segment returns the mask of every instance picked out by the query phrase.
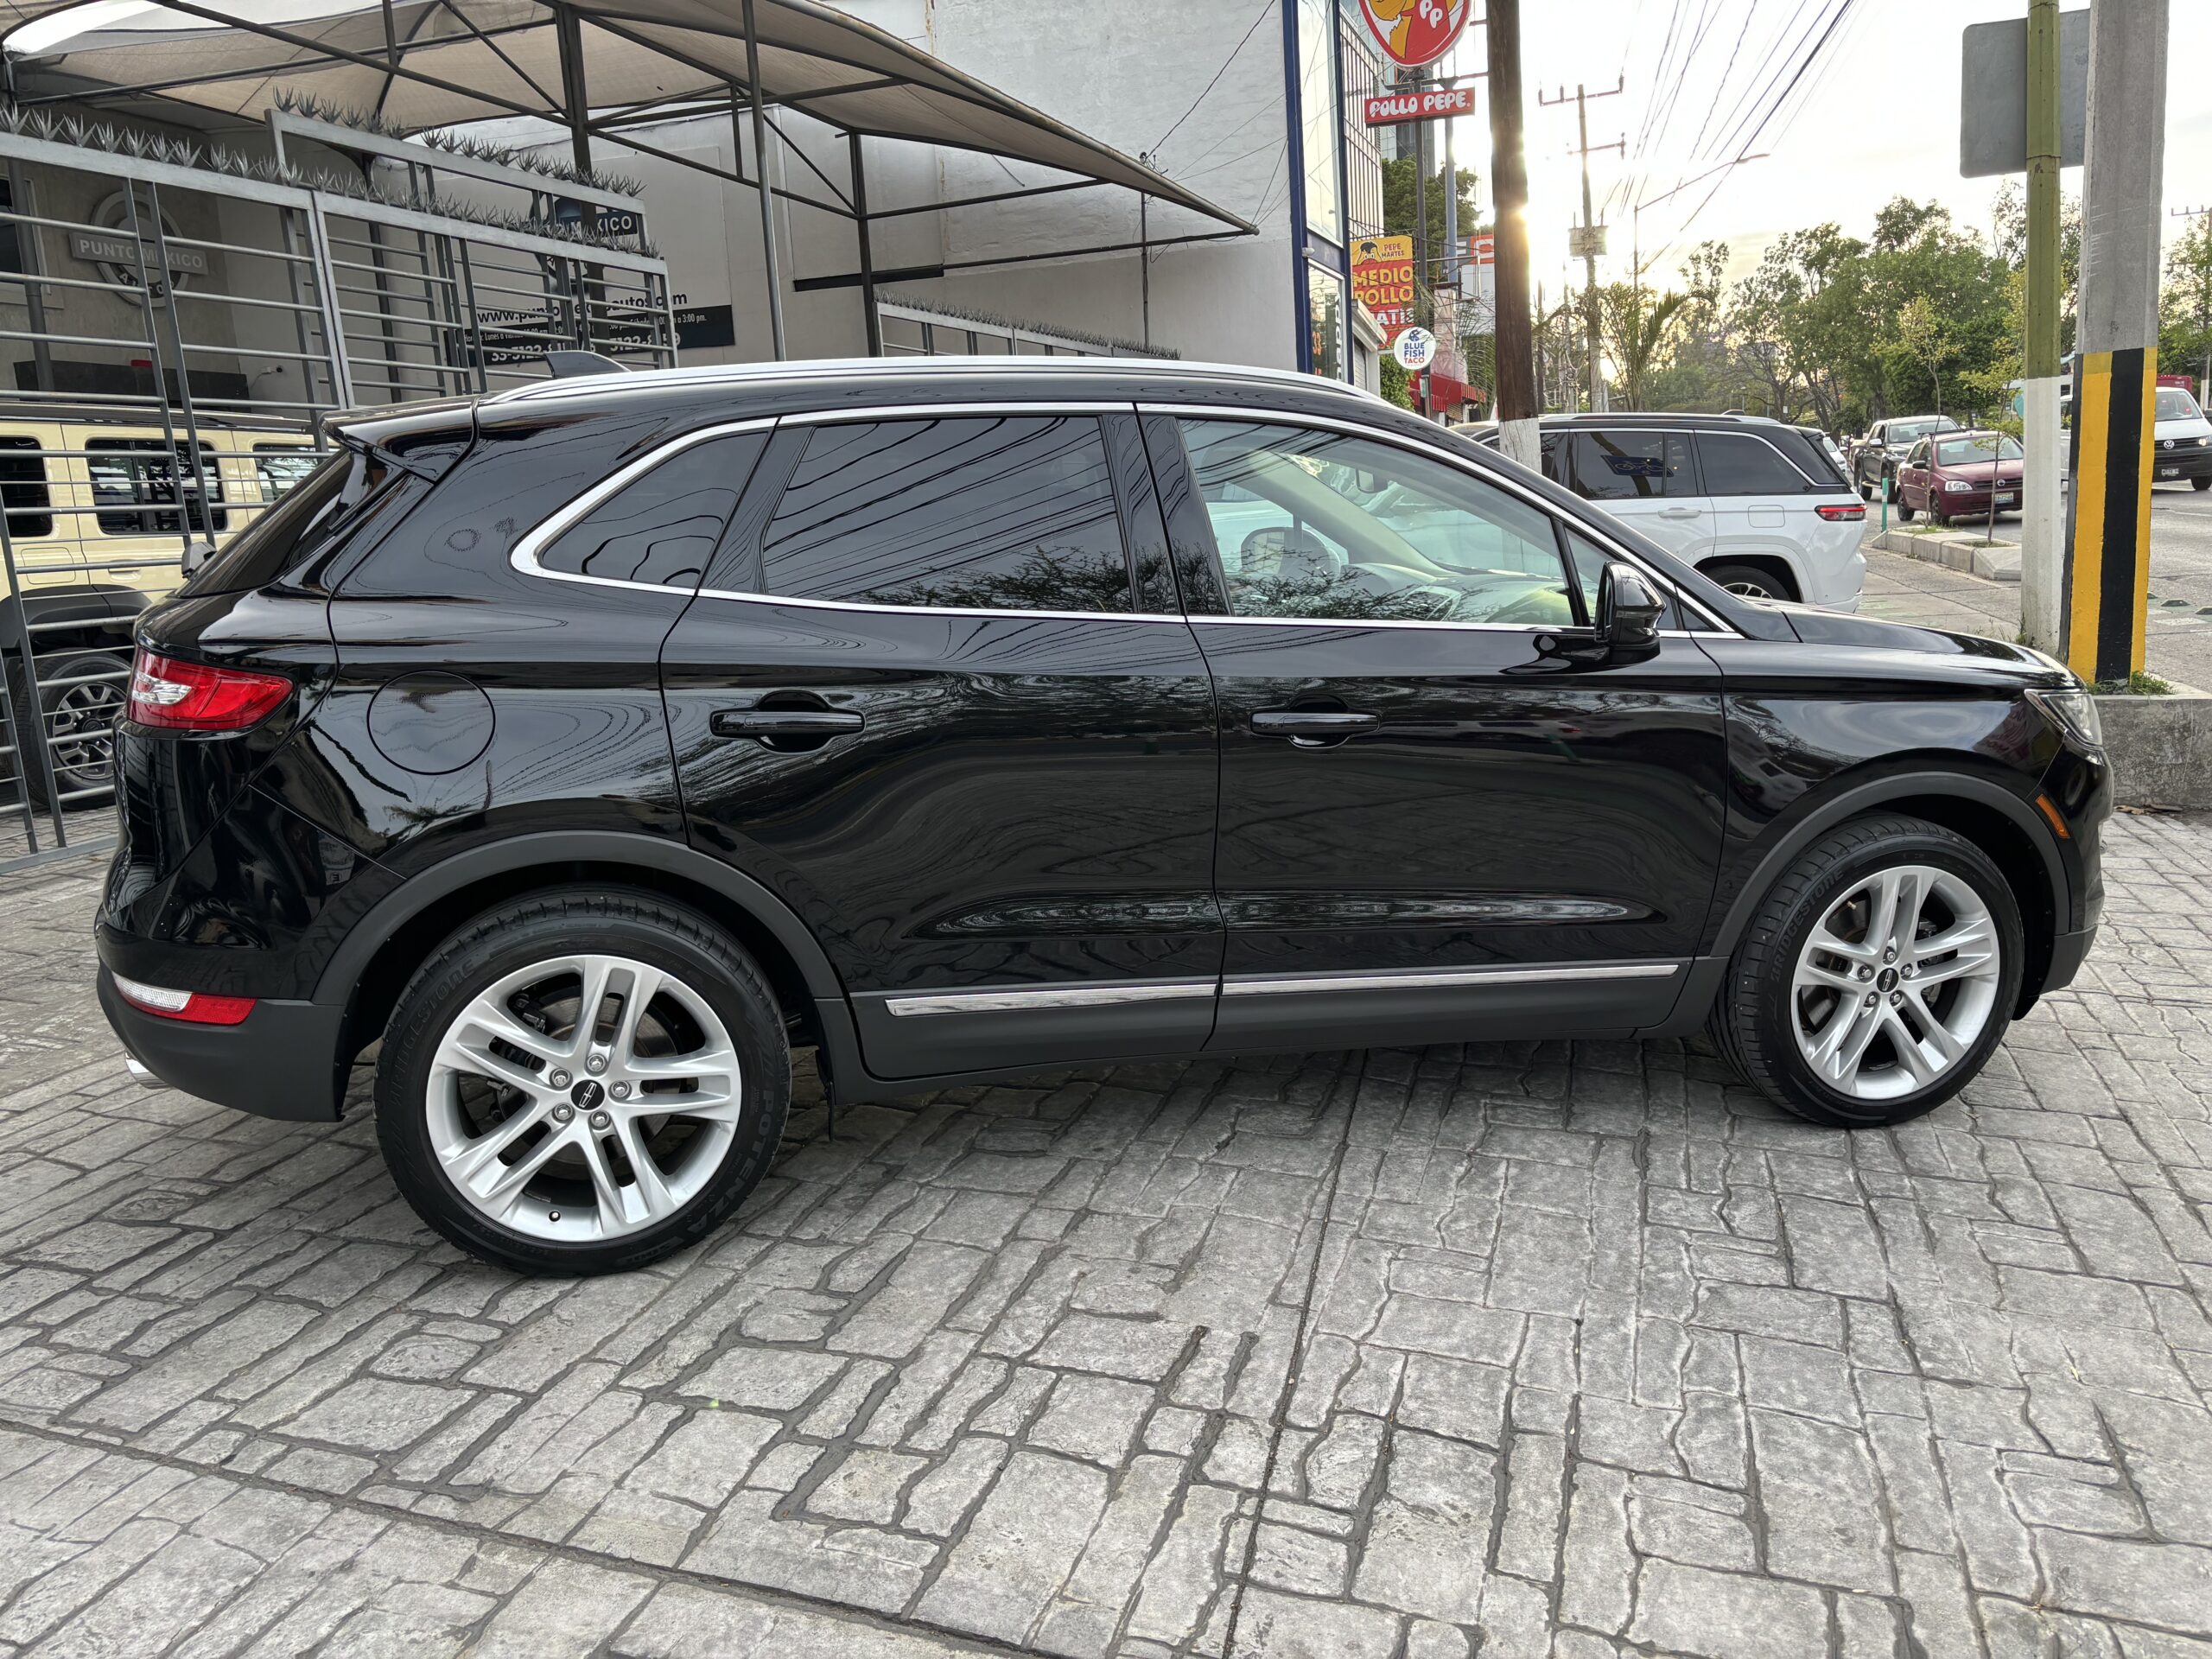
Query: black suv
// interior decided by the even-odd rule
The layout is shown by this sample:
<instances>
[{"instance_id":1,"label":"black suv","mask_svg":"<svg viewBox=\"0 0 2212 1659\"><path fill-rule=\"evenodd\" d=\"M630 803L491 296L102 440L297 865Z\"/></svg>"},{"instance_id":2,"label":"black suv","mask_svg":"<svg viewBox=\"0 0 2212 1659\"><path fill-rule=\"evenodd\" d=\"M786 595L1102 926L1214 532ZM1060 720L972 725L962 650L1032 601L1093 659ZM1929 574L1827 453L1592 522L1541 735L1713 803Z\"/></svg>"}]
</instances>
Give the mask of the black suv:
<instances>
[{"instance_id":1,"label":"black suv","mask_svg":"<svg viewBox=\"0 0 2212 1659\"><path fill-rule=\"evenodd\" d=\"M1354 390L1288 373L1125 361L930 359L608 375L335 419L334 459L137 624L136 670L117 747L124 830L99 919L99 996L139 1071L249 1113L327 1122L340 1113L350 1063L375 1044L378 1129L396 1181L429 1223L468 1250L525 1269L584 1273L644 1264L715 1227L760 1178L785 1116L791 1049L811 1046L834 1102L1084 1062L1258 1050L1709 1033L1750 1083L1807 1118L1841 1127L1895 1123L1944 1101L1979 1071L2010 1020L2075 973L2099 919L2098 835L2110 793L2089 699L2056 663L2014 645L1740 600L1541 476Z\"/></svg>"}]
</instances>

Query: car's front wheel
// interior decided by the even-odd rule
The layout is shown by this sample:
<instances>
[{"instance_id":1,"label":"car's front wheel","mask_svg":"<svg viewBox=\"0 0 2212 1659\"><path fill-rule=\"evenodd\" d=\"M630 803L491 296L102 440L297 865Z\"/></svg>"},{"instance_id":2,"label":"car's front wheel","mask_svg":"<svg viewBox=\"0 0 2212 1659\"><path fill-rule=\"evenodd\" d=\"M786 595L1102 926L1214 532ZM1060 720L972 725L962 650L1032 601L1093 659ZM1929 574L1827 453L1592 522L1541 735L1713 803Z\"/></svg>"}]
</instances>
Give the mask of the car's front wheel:
<instances>
[{"instance_id":1,"label":"car's front wheel","mask_svg":"<svg viewBox=\"0 0 2212 1659\"><path fill-rule=\"evenodd\" d=\"M376 1085L379 1138L396 1183L419 1215L448 1240L491 1262L531 1273L590 1274L640 1268L703 1237L728 1217L762 1175L777 1145L789 1102L789 1055L783 1020L762 974L743 950L701 915L645 893L565 888L519 899L478 918L439 948L404 992L388 1027Z\"/></svg>"},{"instance_id":2,"label":"car's front wheel","mask_svg":"<svg viewBox=\"0 0 2212 1659\"><path fill-rule=\"evenodd\" d=\"M2191 480L2192 488L2199 492L2212 490L2212 475L2196 477Z\"/></svg>"},{"instance_id":3,"label":"car's front wheel","mask_svg":"<svg viewBox=\"0 0 2212 1659\"><path fill-rule=\"evenodd\" d=\"M1883 1127L1919 1116L1953 1096L1981 1070L2001 1038L2019 993L2024 946L2018 904L2001 872L1974 843L1944 827L1905 817L1856 819L1821 840L1775 884L1739 942L1710 1021L1713 1040L1748 1080L1784 1108L1818 1123L1846 1128Z\"/></svg>"}]
</instances>

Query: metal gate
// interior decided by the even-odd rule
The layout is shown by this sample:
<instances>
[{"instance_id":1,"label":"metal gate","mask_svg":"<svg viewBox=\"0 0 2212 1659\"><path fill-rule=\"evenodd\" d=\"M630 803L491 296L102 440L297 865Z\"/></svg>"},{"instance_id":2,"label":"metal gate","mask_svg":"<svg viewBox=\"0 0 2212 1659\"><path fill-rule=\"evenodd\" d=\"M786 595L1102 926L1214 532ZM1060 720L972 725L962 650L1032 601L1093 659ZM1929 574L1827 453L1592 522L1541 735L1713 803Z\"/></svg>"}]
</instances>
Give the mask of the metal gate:
<instances>
[{"instance_id":1,"label":"metal gate","mask_svg":"<svg viewBox=\"0 0 2212 1659\"><path fill-rule=\"evenodd\" d=\"M237 536L318 463L321 417L340 408L490 390L543 377L547 350L576 346L652 367L674 364L676 338L664 263L645 245L644 207L635 194L483 152L437 149L294 111L270 114L274 161L70 120L0 117L0 866L108 834L113 725L124 701L134 616L178 583L187 548ZM315 166L310 145L359 156L359 180Z\"/></svg>"}]
</instances>

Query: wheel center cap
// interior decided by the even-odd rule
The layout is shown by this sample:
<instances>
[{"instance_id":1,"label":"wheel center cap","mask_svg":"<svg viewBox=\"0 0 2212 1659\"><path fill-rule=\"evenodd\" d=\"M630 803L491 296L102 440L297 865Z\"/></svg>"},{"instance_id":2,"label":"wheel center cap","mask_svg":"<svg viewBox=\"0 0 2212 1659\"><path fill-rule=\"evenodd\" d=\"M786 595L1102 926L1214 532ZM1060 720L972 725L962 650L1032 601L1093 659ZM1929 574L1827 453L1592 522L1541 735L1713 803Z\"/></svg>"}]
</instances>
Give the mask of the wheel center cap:
<instances>
[{"instance_id":1,"label":"wheel center cap","mask_svg":"<svg viewBox=\"0 0 2212 1659\"><path fill-rule=\"evenodd\" d=\"M576 1084L571 1091L571 1100L578 1110L588 1112L600 1106L605 1096L604 1087L597 1080L587 1079Z\"/></svg>"},{"instance_id":2,"label":"wheel center cap","mask_svg":"<svg viewBox=\"0 0 2212 1659\"><path fill-rule=\"evenodd\" d=\"M1883 969L1875 982L1877 989L1885 995L1896 988L1899 982L1899 974L1895 967ZM581 1104L581 1090L578 1096Z\"/></svg>"}]
</instances>

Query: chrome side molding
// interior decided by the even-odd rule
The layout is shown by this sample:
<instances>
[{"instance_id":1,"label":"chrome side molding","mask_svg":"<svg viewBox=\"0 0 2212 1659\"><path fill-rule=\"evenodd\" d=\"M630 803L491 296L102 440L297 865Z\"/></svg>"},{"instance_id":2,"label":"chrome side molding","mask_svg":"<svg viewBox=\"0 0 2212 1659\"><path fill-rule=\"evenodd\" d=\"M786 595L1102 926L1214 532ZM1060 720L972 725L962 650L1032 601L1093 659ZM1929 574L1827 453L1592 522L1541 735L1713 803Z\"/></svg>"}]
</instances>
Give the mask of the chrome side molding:
<instances>
[{"instance_id":1,"label":"chrome side molding","mask_svg":"<svg viewBox=\"0 0 2212 1659\"><path fill-rule=\"evenodd\" d=\"M1228 996L1325 994L1533 984L1565 982L1658 979L1675 976L1683 964L1671 961L1518 966L1506 965L1434 970L1387 970L1347 975L1246 976L1221 979L1193 979L901 994L885 998L884 1007L893 1017L1041 1011Z\"/></svg>"}]
</instances>

